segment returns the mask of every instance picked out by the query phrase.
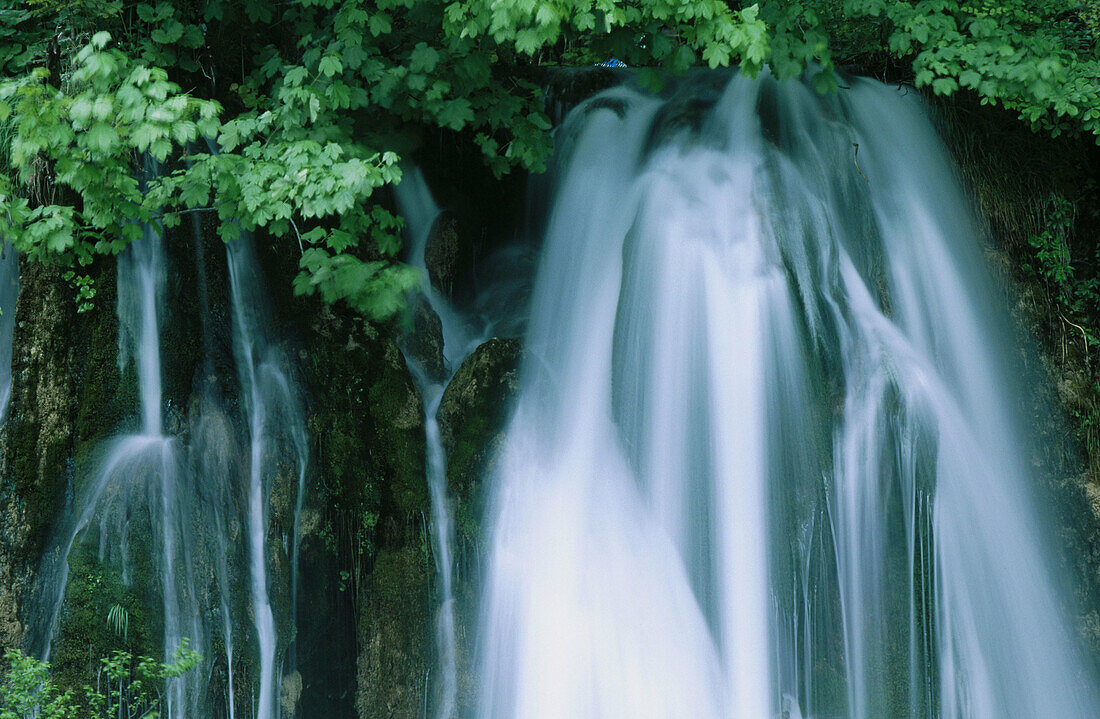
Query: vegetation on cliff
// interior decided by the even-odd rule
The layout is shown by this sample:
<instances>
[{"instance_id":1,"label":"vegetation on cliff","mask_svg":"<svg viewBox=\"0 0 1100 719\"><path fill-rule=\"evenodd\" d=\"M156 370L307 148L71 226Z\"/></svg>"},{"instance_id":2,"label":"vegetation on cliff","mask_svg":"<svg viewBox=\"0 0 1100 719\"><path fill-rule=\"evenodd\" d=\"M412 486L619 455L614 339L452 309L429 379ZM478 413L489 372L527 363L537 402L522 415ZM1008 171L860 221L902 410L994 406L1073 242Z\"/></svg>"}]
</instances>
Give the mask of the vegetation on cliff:
<instances>
[{"instance_id":1,"label":"vegetation on cliff","mask_svg":"<svg viewBox=\"0 0 1100 719\"><path fill-rule=\"evenodd\" d=\"M183 4L121 0L0 1L0 149L0 232L33 260L64 263L85 308L94 300L95 284L87 268L98 255L115 254L137 235L140 221L179 222L180 213L209 212L218 216L224 234L262 228L300 258L295 291L345 302L374 319L393 315L413 283L412 272L397 260L401 220L390 212L378 190L401 179L399 162L432 136L474 147L494 173L541 169L552 145L539 80L540 66L589 63L616 57L641 70L645 83L698 64L739 67L752 75L766 65L781 78L808 72L823 93L838 88L837 64L854 62L948 95L961 89L1013 110L1029 123L1052 133L1100 131L1100 65L1096 57L1099 10L1095 0L761 0L755 3L708 0L583 1L487 0L296 0L275 5L257 0L212 0ZM161 164L138 171L142 155Z\"/></svg>"},{"instance_id":2,"label":"vegetation on cliff","mask_svg":"<svg viewBox=\"0 0 1100 719\"><path fill-rule=\"evenodd\" d=\"M163 689L165 682L177 679L196 668L201 658L184 643L170 662L164 663L145 657L136 657L126 651L115 651L99 660L94 683L75 689L61 689L52 680L48 664L23 655L17 651L9 651L4 657L6 672L0 678L0 717L7 719L134 719L159 716L166 710L167 698Z\"/></svg>"}]
</instances>

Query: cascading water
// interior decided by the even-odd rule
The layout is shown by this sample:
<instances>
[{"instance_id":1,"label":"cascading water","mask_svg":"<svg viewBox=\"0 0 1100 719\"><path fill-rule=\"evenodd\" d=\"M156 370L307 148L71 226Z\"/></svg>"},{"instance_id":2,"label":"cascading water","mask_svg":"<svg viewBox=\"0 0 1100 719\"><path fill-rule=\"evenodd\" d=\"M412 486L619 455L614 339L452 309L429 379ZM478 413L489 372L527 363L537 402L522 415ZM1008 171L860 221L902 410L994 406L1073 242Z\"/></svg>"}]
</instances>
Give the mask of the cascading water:
<instances>
[{"instance_id":1,"label":"cascading water","mask_svg":"<svg viewBox=\"0 0 1100 719\"><path fill-rule=\"evenodd\" d=\"M0 256L0 421L4 421L11 394L12 376L12 344L15 326L15 306L19 289L19 270L18 255L9 243L4 243Z\"/></svg>"},{"instance_id":2,"label":"cascading water","mask_svg":"<svg viewBox=\"0 0 1100 719\"><path fill-rule=\"evenodd\" d=\"M40 567L31 633L31 651L48 660L62 624L71 557L78 547L95 547L99 565L118 567L122 582L161 599L164 652L169 659L184 640L204 658L199 668L167 683L167 719L187 719L238 714L235 672L235 628L250 623L255 627L257 668L251 687L254 719L276 719L280 713L278 683L283 671L295 671L281 664L278 631L295 617L277 617L272 605L268 560L281 547L289 557L290 596L279 595L284 606L295 604L299 519L304 499L308 443L300 393L281 348L274 342L251 237L243 233L227 245L234 356L244 421L239 431L229 416L215 364L201 225L194 223L204 352L197 389L189 414L188 444L166 432L160 339L165 305L166 264L163 235L153 225L118 258L119 370L134 366L140 403L140 433L109 439L89 477L82 477ZM293 498L292 538L269 536L268 502L273 483L282 481ZM235 601L243 569L250 580L251 612ZM209 686L216 667L221 678L225 707L214 706ZM241 526L247 527L247 541L241 542ZM150 571L137 571L151 561Z\"/></svg>"},{"instance_id":3,"label":"cascading water","mask_svg":"<svg viewBox=\"0 0 1100 719\"><path fill-rule=\"evenodd\" d=\"M481 604L479 715L512 719L539 717L929 717L980 719L1092 716L1100 705L1092 668L1079 649L1031 496L1027 432L1017 412L1007 323L984 269L967 201L917 95L860 79L834 97L821 97L801 84L706 75L664 101L619 87L579 105L559 131L552 204L533 302L521 393L494 481L488 540L491 552Z\"/></svg>"},{"instance_id":4,"label":"cascading water","mask_svg":"<svg viewBox=\"0 0 1100 719\"><path fill-rule=\"evenodd\" d=\"M299 390L286 369L287 364L278 345L270 339L270 323L264 310L266 302L250 235L242 231L227 245L234 330L234 351L246 413L249 439L247 507L249 566L253 619L258 638L260 671L255 716L259 719L273 719L278 715L276 650L278 640L274 615L269 595L267 557L268 500L272 478L279 468L272 460L287 454L280 447L293 448L297 492L294 508L292 561L297 559L299 518L305 489L305 474L308 458L308 443ZM296 575L296 566L291 566L291 572ZM296 587L296 576L290 582Z\"/></svg>"},{"instance_id":5,"label":"cascading water","mask_svg":"<svg viewBox=\"0 0 1100 719\"><path fill-rule=\"evenodd\" d=\"M454 534L452 513L447 492L446 453L442 443L437 414L447 383L464 360L480 341L471 338L469 325L458 311L431 285L425 261L426 247L432 227L440 212L422 175L417 168L407 170L395 193L400 212L406 221L406 235L412 240L408 263L420 270L420 292L440 319L446 368L442 378L434 377L429 369L410 358L409 365L423 398L425 409L426 468L430 495L432 522L432 542L439 579L440 604L436 619L436 645L440 678L434 716L438 719L449 719L454 716L457 704L457 667L456 626L453 585L454 562L453 557Z\"/></svg>"},{"instance_id":6,"label":"cascading water","mask_svg":"<svg viewBox=\"0 0 1100 719\"><path fill-rule=\"evenodd\" d=\"M136 370L140 409L141 433L117 437L109 442L96 471L82 485L56 536L55 547L45 557L39 581L49 608L33 644L35 653L48 660L58 626L69 578L69 556L82 532L91 532L98 547L98 561L118 563L124 583L133 581L134 554L152 550L161 584L165 654L171 658L184 640L201 653L208 649L193 558L197 549L191 529L197 517L188 498L189 482L175 438L163 434L162 365L159 340L161 316L164 306L165 260L163 236L158 227L145 226L142 238L132 243L118 259L119 366L122 371L132 362ZM168 681L166 710L170 718L200 716L201 689L204 681L202 670ZM151 527L150 545L136 550L131 544L135 514L147 513Z\"/></svg>"}]
</instances>

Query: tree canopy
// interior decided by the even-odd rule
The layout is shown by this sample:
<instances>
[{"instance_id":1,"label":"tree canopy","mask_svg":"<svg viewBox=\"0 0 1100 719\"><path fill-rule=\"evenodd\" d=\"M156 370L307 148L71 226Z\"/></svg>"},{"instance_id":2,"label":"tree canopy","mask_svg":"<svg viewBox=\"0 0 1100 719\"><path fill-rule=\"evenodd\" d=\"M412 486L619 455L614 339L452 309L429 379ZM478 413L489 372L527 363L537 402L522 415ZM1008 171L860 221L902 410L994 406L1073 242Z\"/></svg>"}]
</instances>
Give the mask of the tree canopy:
<instances>
[{"instance_id":1,"label":"tree canopy","mask_svg":"<svg viewBox=\"0 0 1100 719\"><path fill-rule=\"evenodd\" d=\"M66 265L85 305L95 292L83 270L100 255L115 254L141 234L141 223L178 224L182 213L215 213L225 238L243 230L268 232L301 258L294 290L346 303L374 319L392 315L415 280L398 258L402 222L379 201L379 188L401 180L400 160L425 132L444 132L475 149L494 173L543 170L552 145L540 74L546 66L589 64L614 57L637 69L644 83L697 66L736 66L751 76L766 67L781 80L808 73L819 92L836 92L838 65L867 70L882 62L904 69L905 79L941 95L963 91L1013 110L1040 132L1100 134L1100 4L1095 0L762 0L754 3L714 0L329 0L194 0L184 3L119 0L0 0L0 234L31 260Z\"/></svg>"}]
</instances>

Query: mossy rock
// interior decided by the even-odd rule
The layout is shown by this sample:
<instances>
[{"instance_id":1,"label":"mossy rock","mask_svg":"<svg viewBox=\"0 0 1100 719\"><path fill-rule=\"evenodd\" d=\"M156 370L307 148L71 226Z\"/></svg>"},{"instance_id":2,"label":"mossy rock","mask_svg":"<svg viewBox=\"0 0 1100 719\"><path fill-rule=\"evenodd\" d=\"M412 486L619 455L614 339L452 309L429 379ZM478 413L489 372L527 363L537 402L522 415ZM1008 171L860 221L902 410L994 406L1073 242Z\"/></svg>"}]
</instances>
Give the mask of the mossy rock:
<instances>
[{"instance_id":1,"label":"mossy rock","mask_svg":"<svg viewBox=\"0 0 1100 719\"><path fill-rule=\"evenodd\" d=\"M306 504L302 513L297 654L302 680L301 706L325 715L346 716L358 710L362 716L419 716L429 644L422 636L414 651L403 643L423 634L430 622L421 518L430 512L426 482L423 404L394 339L397 327L373 325L342 309L318 304L301 356L310 389L309 430L312 441ZM400 656L413 663L407 671ZM423 601L410 603L410 595Z\"/></svg>"},{"instance_id":2,"label":"mossy rock","mask_svg":"<svg viewBox=\"0 0 1100 719\"><path fill-rule=\"evenodd\" d=\"M473 715L476 702L476 677L473 639L476 635L478 587L471 579L481 533L485 480L503 443L506 425L519 388L519 367L522 356L521 343L515 339L492 339L478 347L462 364L445 390L437 416L442 441L448 456L448 490L454 505L457 545L454 591L456 621L459 627L457 639L458 702L460 715Z\"/></svg>"},{"instance_id":3,"label":"mossy rock","mask_svg":"<svg viewBox=\"0 0 1100 719\"><path fill-rule=\"evenodd\" d=\"M319 487L328 498L328 504L341 510L362 512L364 521L373 526L382 514L405 522L429 510L424 461L425 448L422 400L401 354L392 337L355 316L326 307L319 307L313 328L314 338L304 356L312 397L308 423L315 445L311 452Z\"/></svg>"},{"instance_id":4,"label":"mossy rock","mask_svg":"<svg viewBox=\"0 0 1100 719\"><path fill-rule=\"evenodd\" d=\"M362 589L359 635L361 649L358 664L358 683L357 710L359 718L417 719L423 715L424 684L431 653L431 642L429 634L429 590L427 556L421 547L411 545L395 550L381 550Z\"/></svg>"},{"instance_id":5,"label":"mossy rock","mask_svg":"<svg viewBox=\"0 0 1100 719\"><path fill-rule=\"evenodd\" d=\"M0 646L17 647L24 641L23 605L32 589L32 577L73 475L74 422L78 406L78 385L83 347L72 288L63 279L62 270L25 262L21 263L21 289L16 303L12 361L12 386L7 418L0 430L0 570Z\"/></svg>"},{"instance_id":6,"label":"mossy rock","mask_svg":"<svg viewBox=\"0 0 1100 719\"><path fill-rule=\"evenodd\" d=\"M163 651L159 621L159 607L151 606L152 599L159 596L150 583L152 576L147 566L134 569L137 576L129 584L125 583L118 568L99 562L95 553L86 545L78 545L69 557L69 576L62 613L51 659L54 677L60 686L74 688L90 683L94 684L100 660L114 651L126 650L137 656L161 657ZM121 607L126 618L122 627L114 626L107 620L115 605Z\"/></svg>"},{"instance_id":7,"label":"mossy rock","mask_svg":"<svg viewBox=\"0 0 1100 719\"><path fill-rule=\"evenodd\" d=\"M432 382L442 382L446 376L446 366L443 351L444 342L440 318L421 293L416 293L412 299L407 310L406 324L408 328L402 343L402 348L410 361L414 363Z\"/></svg>"},{"instance_id":8,"label":"mossy rock","mask_svg":"<svg viewBox=\"0 0 1100 719\"><path fill-rule=\"evenodd\" d=\"M21 537L26 558L39 556L72 474L73 425L77 407L80 349L73 292L57 270L23 262L20 294L16 307L16 324L13 342L12 396L4 432L6 438L3 503L21 504L26 525L13 532L4 532L7 538Z\"/></svg>"},{"instance_id":9,"label":"mossy rock","mask_svg":"<svg viewBox=\"0 0 1100 719\"><path fill-rule=\"evenodd\" d=\"M463 236L458 217L452 211L444 210L438 216L432 226L426 241L424 262L428 272L431 285L440 292L448 296L461 275L468 271L472 260L473 244Z\"/></svg>"},{"instance_id":10,"label":"mossy rock","mask_svg":"<svg viewBox=\"0 0 1100 719\"><path fill-rule=\"evenodd\" d=\"M496 452L502 443L505 424L519 388L519 367L522 351L520 340L494 338L479 346L462 364L445 390L437 416L442 440L448 459L447 471L449 492L455 504L456 530L460 541L475 545L480 535L480 520L483 508L483 479Z\"/></svg>"},{"instance_id":11,"label":"mossy rock","mask_svg":"<svg viewBox=\"0 0 1100 719\"><path fill-rule=\"evenodd\" d=\"M429 499L424 467L425 455L425 443L423 421L423 402L399 350L392 340L384 339L374 347L376 372L367 392L370 415L373 421L375 446L380 450L379 458L384 469L385 483L383 502L392 504L395 516L411 517L430 510Z\"/></svg>"}]
</instances>

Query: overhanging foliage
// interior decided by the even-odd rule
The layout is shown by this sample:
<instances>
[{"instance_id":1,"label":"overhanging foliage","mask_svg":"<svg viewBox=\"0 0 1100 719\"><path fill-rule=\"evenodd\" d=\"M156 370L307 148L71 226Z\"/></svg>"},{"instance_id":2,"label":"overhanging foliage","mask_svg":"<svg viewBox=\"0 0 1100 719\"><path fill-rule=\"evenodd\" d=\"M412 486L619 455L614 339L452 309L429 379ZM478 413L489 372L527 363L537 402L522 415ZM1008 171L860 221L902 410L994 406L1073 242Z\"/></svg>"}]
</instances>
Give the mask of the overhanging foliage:
<instances>
[{"instance_id":1,"label":"overhanging foliage","mask_svg":"<svg viewBox=\"0 0 1100 719\"><path fill-rule=\"evenodd\" d=\"M30 259L74 266L72 278L86 304L95 290L79 268L122 249L149 222L177 223L181 212L216 212L224 236L263 229L301 257L295 291L347 302L373 319L393 315L415 278L397 259L401 221L377 202L378 189L400 180L399 158L429 129L476 148L493 173L542 169L552 147L537 67L558 64L587 64L615 56L640 69L644 82L700 64L757 73L766 65L781 79L809 72L820 92L837 91L835 63L872 56L892 56L912 67L911 81L940 95L966 90L1016 111L1038 130L1100 134L1100 66L1096 56L1097 3L1093 0L769 0L748 4L710 0L393 0L297 0L276 4L254 0L201 0L184 4L101 0L0 0L0 155L8 170L0 180L0 232ZM159 171L138 172L143 155L159 162Z\"/></svg>"}]
</instances>

